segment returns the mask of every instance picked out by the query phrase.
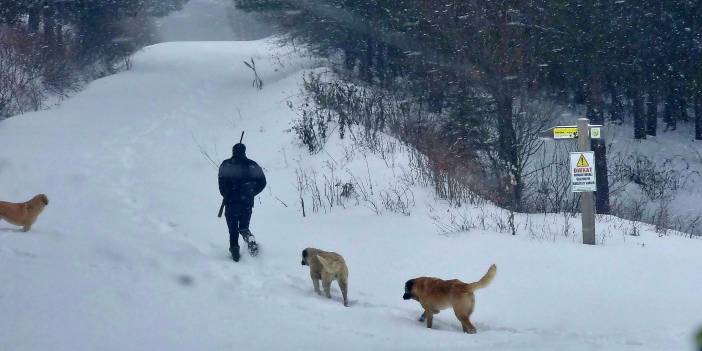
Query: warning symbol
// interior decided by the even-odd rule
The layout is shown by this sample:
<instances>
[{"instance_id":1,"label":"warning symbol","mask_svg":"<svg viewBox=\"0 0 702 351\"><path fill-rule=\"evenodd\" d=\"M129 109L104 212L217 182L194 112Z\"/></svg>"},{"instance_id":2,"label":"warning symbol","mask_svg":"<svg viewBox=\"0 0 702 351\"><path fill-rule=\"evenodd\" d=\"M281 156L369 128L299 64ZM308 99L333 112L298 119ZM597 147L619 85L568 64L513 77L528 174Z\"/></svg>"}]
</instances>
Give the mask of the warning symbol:
<instances>
[{"instance_id":1,"label":"warning symbol","mask_svg":"<svg viewBox=\"0 0 702 351\"><path fill-rule=\"evenodd\" d=\"M581 154L577 162L576 166L579 167L589 167L589 164L587 160L584 155L585 154Z\"/></svg>"}]
</instances>

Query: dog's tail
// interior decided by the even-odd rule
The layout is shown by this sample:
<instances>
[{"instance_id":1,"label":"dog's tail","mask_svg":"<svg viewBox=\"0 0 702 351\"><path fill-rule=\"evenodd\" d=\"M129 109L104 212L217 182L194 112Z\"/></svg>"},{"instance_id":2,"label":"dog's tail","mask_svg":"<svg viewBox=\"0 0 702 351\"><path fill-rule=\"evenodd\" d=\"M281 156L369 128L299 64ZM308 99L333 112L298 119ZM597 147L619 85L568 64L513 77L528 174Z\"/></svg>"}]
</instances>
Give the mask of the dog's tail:
<instances>
[{"instance_id":1,"label":"dog's tail","mask_svg":"<svg viewBox=\"0 0 702 351\"><path fill-rule=\"evenodd\" d=\"M492 264L486 273L479 281L468 284L468 288L471 292L485 287L491 283L496 274L496 265Z\"/></svg>"},{"instance_id":2,"label":"dog's tail","mask_svg":"<svg viewBox=\"0 0 702 351\"><path fill-rule=\"evenodd\" d=\"M319 260L324 270L329 273L334 273L340 270L340 262L334 261L331 262L320 255L316 255Z\"/></svg>"}]
</instances>

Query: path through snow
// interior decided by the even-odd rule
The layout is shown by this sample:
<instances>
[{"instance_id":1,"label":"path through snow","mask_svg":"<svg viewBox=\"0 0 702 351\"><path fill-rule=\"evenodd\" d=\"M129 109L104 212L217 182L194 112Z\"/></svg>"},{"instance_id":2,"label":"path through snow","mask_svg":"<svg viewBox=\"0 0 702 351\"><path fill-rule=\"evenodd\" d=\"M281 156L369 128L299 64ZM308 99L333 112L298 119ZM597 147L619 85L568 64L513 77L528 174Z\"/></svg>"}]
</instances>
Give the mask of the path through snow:
<instances>
[{"instance_id":1,"label":"path through snow","mask_svg":"<svg viewBox=\"0 0 702 351\"><path fill-rule=\"evenodd\" d=\"M600 350L691 350L691 334L702 320L700 241L672 237L660 238L646 231L642 237L627 239L618 233L605 246L585 247L572 242L547 242L480 231L453 236L438 236L428 214L430 207L441 209L426 190L415 188L417 203L413 216L377 215L360 206L301 218L295 186L295 170L299 167L318 167L330 158L343 159L344 142L332 137L326 154L309 157L289 130L294 114L285 104L298 92L302 73L311 63L263 41L165 43L146 48L134 58L134 69L93 82L87 89L54 109L13 118L0 122L0 198L19 202L39 192L47 193L52 201L30 234L18 233L0 222L0 350L247 350L328 348L339 350L379 349ZM228 260L226 224L215 216L219 203L215 168L201 155L201 147L220 163L244 129L250 156L265 167L269 183L254 211L252 228L262 244L263 254L254 260L246 255L238 265ZM493 285L477 293L476 335L464 335L450 310L437 315L434 331L425 329L416 320L421 310L416 303L401 300L404 281L415 276L432 275L469 281L478 279L493 261L499 268ZM343 308L335 285L332 302L314 295L305 267L299 266L299 252L310 245L343 253L350 267L350 308ZM252 74L241 61L254 57L266 87L261 92L251 87ZM383 162L369 155L370 169L383 169ZM280 66L271 54L285 57ZM379 185L392 179L374 179Z\"/></svg>"}]
</instances>

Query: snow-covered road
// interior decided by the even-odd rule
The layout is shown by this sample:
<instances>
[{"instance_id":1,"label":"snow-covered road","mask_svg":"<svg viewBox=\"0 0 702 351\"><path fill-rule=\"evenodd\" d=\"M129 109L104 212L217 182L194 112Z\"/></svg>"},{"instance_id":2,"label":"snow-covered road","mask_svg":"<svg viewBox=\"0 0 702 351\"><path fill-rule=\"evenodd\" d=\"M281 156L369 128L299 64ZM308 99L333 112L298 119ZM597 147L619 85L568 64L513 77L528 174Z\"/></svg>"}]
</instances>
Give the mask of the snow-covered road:
<instances>
[{"instance_id":1,"label":"snow-covered road","mask_svg":"<svg viewBox=\"0 0 702 351\"><path fill-rule=\"evenodd\" d=\"M431 350L442 349L523 350L691 350L693 331L702 324L702 242L674 237L658 237L644 226L641 237L627 238L613 220L597 224L612 234L605 246L585 247L572 240L536 241L523 231L516 237L484 231L439 237L428 212L446 210L426 189L415 188L416 205L411 217L386 213L380 217L362 205L301 217L295 171L300 168L323 170L325 162L338 162L348 155L349 143L332 136L326 152L310 157L289 131L294 114L285 101L295 102L303 72L313 64L264 41L247 42L178 42L153 45L136 54L133 70L95 81L85 90L53 109L0 121L0 200L23 201L42 191L51 201L31 233L17 233L6 222L0 222L0 350L272 350L334 349ZM262 245L262 255L235 263L228 258L226 224L216 216L219 203L215 168L202 154L206 151L217 163L224 159L243 129L250 156L265 168L269 184L254 208L252 228ZM499 269L494 284L477 293L476 335L463 334L451 310L435 316L435 330L428 330L415 320L421 312L418 303L401 299L404 281L415 276L428 275L472 281L478 279L493 262ZM299 252L308 245L343 253L350 268L350 308L343 307L335 284L332 302L315 295L305 267L300 266ZM367 159L349 161L339 167L366 174L366 163L379 189L393 180L384 162L358 149ZM266 86L260 91L251 87L252 72L241 62L253 57Z\"/></svg>"}]
</instances>

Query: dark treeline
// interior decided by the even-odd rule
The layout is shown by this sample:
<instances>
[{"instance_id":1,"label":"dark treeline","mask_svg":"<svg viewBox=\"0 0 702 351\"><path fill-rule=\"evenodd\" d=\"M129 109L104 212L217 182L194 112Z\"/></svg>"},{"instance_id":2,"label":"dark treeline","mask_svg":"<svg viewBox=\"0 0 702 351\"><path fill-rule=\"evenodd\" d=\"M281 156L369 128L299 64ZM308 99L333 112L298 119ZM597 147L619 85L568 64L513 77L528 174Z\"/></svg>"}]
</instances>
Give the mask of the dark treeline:
<instances>
[{"instance_id":1,"label":"dark treeline","mask_svg":"<svg viewBox=\"0 0 702 351\"><path fill-rule=\"evenodd\" d=\"M182 7L186 0L0 0L0 99L0 118L38 108L46 92L61 94L76 87L80 80L87 80L114 72L118 64L141 46L152 42L153 36L150 19L154 17L163 16Z\"/></svg>"},{"instance_id":2,"label":"dark treeline","mask_svg":"<svg viewBox=\"0 0 702 351\"><path fill-rule=\"evenodd\" d=\"M472 148L489 147L495 152L505 174L502 178L511 195L507 204L518 210L523 202L523 162L520 158L519 125L519 100L537 100L584 106L593 124L620 123L627 119L633 120L633 137L640 139L659 133L659 119L664 121L664 131L675 130L679 121L695 120L695 138L702 141L702 2L695 0L643 0L633 1L601 0L466 1L358 0L234 0L238 8L263 14L289 39L306 44L314 53L331 58L337 70L367 84L411 94L431 110L449 116L454 123L450 136ZM596 140L592 144L598 163L597 209L601 213L609 212L607 172L605 142ZM490 139L479 132L486 117L494 118L494 142L487 146L483 139Z\"/></svg>"}]
</instances>

